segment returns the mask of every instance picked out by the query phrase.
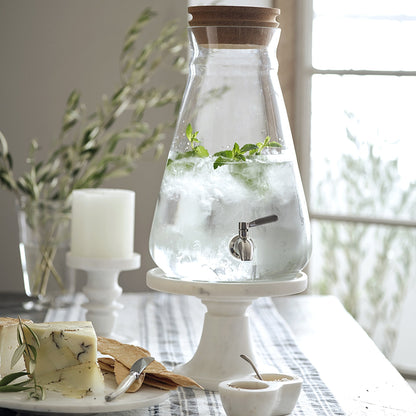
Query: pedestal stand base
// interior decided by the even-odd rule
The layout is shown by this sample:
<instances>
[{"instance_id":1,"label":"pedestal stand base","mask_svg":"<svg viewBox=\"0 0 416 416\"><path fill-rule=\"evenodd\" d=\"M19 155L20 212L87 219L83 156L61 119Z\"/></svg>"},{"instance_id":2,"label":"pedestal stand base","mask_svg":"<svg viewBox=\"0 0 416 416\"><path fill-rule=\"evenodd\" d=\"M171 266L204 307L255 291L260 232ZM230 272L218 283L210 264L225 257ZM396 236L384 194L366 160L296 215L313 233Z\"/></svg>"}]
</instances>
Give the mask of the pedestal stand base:
<instances>
[{"instance_id":1,"label":"pedestal stand base","mask_svg":"<svg viewBox=\"0 0 416 416\"><path fill-rule=\"evenodd\" d=\"M83 305L87 310L86 319L92 322L97 335L107 337L111 335L114 329L119 310L122 306L117 301L122 293L122 289L118 284L118 276L121 271L132 270L140 267L140 254L134 253L132 257L124 259L97 259L77 257L71 255L71 253L67 253L67 265L73 268L87 271L87 284L82 290L88 298L89 302Z\"/></svg>"},{"instance_id":2,"label":"pedestal stand base","mask_svg":"<svg viewBox=\"0 0 416 416\"><path fill-rule=\"evenodd\" d=\"M190 361L175 368L175 372L192 378L205 388L216 391L220 382L224 380L244 377L254 372L247 363L240 358L240 354L245 354L256 361L251 338L248 318L246 311L254 299L267 296L283 296L303 292L307 286L307 276L302 272L295 278L290 280L276 281L246 282L206 282L186 281L167 277L160 268L150 270L147 274L147 285L154 290L176 294L184 294L198 297L207 308L200 343L193 357Z\"/></svg>"}]
</instances>

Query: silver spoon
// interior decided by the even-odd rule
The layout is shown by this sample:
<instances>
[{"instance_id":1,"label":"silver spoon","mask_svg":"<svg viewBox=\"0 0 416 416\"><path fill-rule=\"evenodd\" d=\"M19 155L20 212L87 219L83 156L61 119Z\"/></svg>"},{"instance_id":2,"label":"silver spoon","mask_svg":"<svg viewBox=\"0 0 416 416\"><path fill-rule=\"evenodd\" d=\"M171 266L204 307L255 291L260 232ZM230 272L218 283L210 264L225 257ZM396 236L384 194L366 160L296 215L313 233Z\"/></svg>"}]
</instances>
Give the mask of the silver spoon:
<instances>
[{"instance_id":1,"label":"silver spoon","mask_svg":"<svg viewBox=\"0 0 416 416\"><path fill-rule=\"evenodd\" d=\"M254 370L256 374L259 379L259 380L263 380L263 379L258 371L256 367L250 358L244 354L241 354L240 357L246 361L251 365Z\"/></svg>"}]
</instances>

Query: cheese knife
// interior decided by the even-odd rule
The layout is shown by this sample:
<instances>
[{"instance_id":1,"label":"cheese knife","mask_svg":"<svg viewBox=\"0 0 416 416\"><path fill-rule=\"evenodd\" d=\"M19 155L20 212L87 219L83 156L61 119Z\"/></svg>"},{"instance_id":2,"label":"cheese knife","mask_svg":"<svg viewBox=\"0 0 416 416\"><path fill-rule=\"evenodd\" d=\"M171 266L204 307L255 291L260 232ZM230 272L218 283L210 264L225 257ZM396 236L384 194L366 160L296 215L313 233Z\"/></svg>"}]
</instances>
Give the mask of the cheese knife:
<instances>
[{"instance_id":1,"label":"cheese knife","mask_svg":"<svg viewBox=\"0 0 416 416\"><path fill-rule=\"evenodd\" d=\"M150 363L154 361L154 357L145 357L136 361L132 366L129 374L118 386L116 390L109 394L105 396L105 401L109 402L113 400L122 394L126 392L136 379L138 379L141 374Z\"/></svg>"}]
</instances>

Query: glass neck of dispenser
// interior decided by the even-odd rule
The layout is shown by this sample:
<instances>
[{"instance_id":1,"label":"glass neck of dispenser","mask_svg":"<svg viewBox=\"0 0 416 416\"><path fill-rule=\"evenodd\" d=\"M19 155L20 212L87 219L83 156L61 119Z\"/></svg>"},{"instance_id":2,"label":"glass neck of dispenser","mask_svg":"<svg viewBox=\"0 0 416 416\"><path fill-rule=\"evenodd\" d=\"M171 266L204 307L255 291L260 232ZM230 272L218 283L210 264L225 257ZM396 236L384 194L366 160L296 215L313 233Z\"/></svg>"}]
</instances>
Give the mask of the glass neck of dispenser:
<instances>
[{"instance_id":1,"label":"glass neck of dispenser","mask_svg":"<svg viewBox=\"0 0 416 416\"><path fill-rule=\"evenodd\" d=\"M216 65L227 67L228 71L239 73L238 66L243 66L245 70L251 67L257 69L277 71L278 65L276 53L281 31L279 28L236 27L207 26L205 27L193 27L188 29L192 55L191 66L206 65L214 66ZM253 36L259 37L253 40Z\"/></svg>"},{"instance_id":2,"label":"glass neck of dispenser","mask_svg":"<svg viewBox=\"0 0 416 416\"><path fill-rule=\"evenodd\" d=\"M277 75L278 66L276 51L280 35L280 28L225 27L207 26L209 27L193 27L189 29L192 55L190 65L190 70L182 107L177 127L183 131L189 122L195 129L204 130L204 138L209 138L209 154L224 150L224 143L228 143L232 140L238 141L240 145L262 141L268 136L276 140L287 136L281 131L282 123L276 123L278 100L282 101L280 107L284 108ZM174 136L182 135L178 130ZM242 43L246 40L251 40L251 43ZM253 40L254 35L258 36Z\"/></svg>"}]
</instances>

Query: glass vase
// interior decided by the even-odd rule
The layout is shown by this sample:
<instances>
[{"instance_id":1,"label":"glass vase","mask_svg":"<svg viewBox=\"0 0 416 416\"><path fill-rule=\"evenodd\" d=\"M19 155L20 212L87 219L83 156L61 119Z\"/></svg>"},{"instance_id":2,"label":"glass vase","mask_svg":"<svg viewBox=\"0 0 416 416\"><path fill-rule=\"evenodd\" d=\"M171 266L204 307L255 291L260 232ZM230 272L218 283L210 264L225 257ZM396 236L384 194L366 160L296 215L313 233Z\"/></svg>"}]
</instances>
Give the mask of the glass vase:
<instances>
[{"instance_id":1,"label":"glass vase","mask_svg":"<svg viewBox=\"0 0 416 416\"><path fill-rule=\"evenodd\" d=\"M22 196L17 201L17 211L19 234L19 248L21 260L24 284L26 295L34 300L24 304L28 308L61 307L69 304L75 291L75 278L71 269L66 266L66 254L69 249L70 236L71 207L69 201L34 200L26 196Z\"/></svg>"}]
</instances>

